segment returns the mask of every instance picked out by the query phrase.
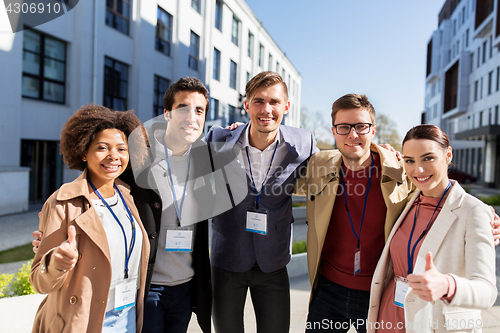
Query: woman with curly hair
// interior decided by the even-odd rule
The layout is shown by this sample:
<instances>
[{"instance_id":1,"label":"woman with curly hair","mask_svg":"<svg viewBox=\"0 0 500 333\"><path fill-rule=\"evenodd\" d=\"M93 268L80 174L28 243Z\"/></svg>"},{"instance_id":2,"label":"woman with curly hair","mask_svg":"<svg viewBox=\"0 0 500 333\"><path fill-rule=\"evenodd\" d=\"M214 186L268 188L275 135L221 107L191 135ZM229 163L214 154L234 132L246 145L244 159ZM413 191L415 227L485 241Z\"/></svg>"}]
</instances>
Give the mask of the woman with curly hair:
<instances>
[{"instance_id":1,"label":"woman with curly hair","mask_svg":"<svg viewBox=\"0 0 500 333\"><path fill-rule=\"evenodd\" d=\"M149 245L146 234L127 186L117 178L127 167L129 161L128 140L129 133L142 124L132 112L112 111L102 106L90 104L81 108L66 122L61 133L60 151L69 168L83 171L82 175L72 182L64 184L45 202L40 218L39 229L44 235L32 265L30 281L37 292L48 294L37 311L32 332L141 332L145 281L149 254Z\"/></svg>"}]
</instances>

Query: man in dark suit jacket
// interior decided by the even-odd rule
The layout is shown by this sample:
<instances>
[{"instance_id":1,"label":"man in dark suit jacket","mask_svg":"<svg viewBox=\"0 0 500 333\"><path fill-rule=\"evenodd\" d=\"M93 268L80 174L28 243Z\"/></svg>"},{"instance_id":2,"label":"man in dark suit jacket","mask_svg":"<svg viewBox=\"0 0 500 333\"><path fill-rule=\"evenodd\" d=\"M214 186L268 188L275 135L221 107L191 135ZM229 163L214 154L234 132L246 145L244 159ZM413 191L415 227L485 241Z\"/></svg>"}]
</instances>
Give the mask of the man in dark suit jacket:
<instances>
[{"instance_id":1,"label":"man in dark suit jacket","mask_svg":"<svg viewBox=\"0 0 500 333\"><path fill-rule=\"evenodd\" d=\"M290 259L291 224L293 220L291 195L302 168L306 167L308 158L317 150L315 139L310 131L280 125L284 115L288 113L290 105L286 86L279 74L272 72L263 72L258 74L247 83L245 109L250 114L251 122L232 131L214 127L207 136L207 142L213 147L216 156L236 154L241 165L246 170L248 195L232 209L213 218L211 254L213 297L213 319L217 333L234 333L243 332L243 313L246 294L249 287L257 321L257 332L288 332L290 324L290 303L289 284L286 266Z\"/></svg>"}]
</instances>

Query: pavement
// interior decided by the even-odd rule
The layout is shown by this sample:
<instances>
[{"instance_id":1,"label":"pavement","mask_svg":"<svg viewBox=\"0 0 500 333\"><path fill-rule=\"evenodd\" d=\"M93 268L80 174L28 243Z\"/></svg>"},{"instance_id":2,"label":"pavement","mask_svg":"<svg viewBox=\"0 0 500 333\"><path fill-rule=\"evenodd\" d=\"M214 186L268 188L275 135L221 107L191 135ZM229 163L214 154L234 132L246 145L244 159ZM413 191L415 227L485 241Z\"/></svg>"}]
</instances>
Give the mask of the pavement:
<instances>
[{"instance_id":1,"label":"pavement","mask_svg":"<svg viewBox=\"0 0 500 333\"><path fill-rule=\"evenodd\" d=\"M0 331L8 333L22 333L31 331L34 316L39 305L46 295L32 295L0 299ZM10 248L30 243L32 239L31 233L38 228L38 210L25 213L0 216L0 251ZM290 332L304 332L310 292L309 280L306 273L290 279L291 299L291 323ZM495 305L489 310L482 312L483 333L500 332L500 295ZM245 310L245 332L256 332L256 322L250 297L248 295ZM468 186L473 194L484 196L500 194L500 189L485 189L475 184ZM304 222L294 223L294 241L306 239L307 226ZM0 264L0 274L17 272L24 262L8 264ZM500 245L496 249L497 286L500 290ZM202 332L193 316L189 326L188 333ZM495 207L498 213L500 213L500 207ZM351 329L351 333L356 331Z\"/></svg>"}]
</instances>

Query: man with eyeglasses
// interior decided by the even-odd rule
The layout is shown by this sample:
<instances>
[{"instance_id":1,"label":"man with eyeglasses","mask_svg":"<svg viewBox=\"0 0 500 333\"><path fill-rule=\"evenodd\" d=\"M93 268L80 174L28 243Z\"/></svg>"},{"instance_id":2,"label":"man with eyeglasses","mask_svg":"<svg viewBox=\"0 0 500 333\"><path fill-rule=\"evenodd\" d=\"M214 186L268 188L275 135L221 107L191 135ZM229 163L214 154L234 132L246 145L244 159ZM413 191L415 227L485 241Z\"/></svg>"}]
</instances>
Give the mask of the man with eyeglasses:
<instances>
[{"instance_id":1,"label":"man with eyeglasses","mask_svg":"<svg viewBox=\"0 0 500 333\"><path fill-rule=\"evenodd\" d=\"M367 331L365 324L368 311L371 280L388 234L405 205L407 197L412 188L404 173L403 166L394 153L372 143L375 133L375 110L365 95L348 94L334 102L332 108L332 130L338 150L319 152L312 157L308 166L307 175L299 180L297 192L307 195L307 217L309 225L307 242L308 246L308 268L312 291L308 318L306 324L306 332L347 332L352 325L359 333Z\"/></svg>"}]
</instances>

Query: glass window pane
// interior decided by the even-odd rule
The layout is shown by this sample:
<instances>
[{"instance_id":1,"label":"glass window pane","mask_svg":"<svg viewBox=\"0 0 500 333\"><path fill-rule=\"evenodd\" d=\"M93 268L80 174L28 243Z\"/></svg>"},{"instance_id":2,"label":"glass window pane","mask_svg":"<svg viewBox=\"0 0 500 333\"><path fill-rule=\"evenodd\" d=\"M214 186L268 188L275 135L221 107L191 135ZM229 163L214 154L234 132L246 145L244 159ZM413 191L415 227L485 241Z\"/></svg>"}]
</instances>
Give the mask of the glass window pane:
<instances>
[{"instance_id":1,"label":"glass window pane","mask_svg":"<svg viewBox=\"0 0 500 333\"><path fill-rule=\"evenodd\" d=\"M31 77L23 76L22 89L22 95L25 96L35 98L39 98L39 80Z\"/></svg>"},{"instance_id":2,"label":"glass window pane","mask_svg":"<svg viewBox=\"0 0 500 333\"><path fill-rule=\"evenodd\" d=\"M64 81L65 79L65 64L62 62L57 61L48 59L46 58L44 62L44 77L60 81Z\"/></svg>"},{"instance_id":3,"label":"glass window pane","mask_svg":"<svg viewBox=\"0 0 500 333\"><path fill-rule=\"evenodd\" d=\"M115 62L115 64L114 68L119 74L121 80L126 80L128 79L127 70L127 66L121 63L117 62Z\"/></svg>"},{"instance_id":4,"label":"glass window pane","mask_svg":"<svg viewBox=\"0 0 500 333\"><path fill-rule=\"evenodd\" d=\"M114 0L107 0L106 3L107 3L107 7L111 9L114 9Z\"/></svg>"},{"instance_id":5,"label":"glass window pane","mask_svg":"<svg viewBox=\"0 0 500 333\"><path fill-rule=\"evenodd\" d=\"M39 61L40 63L40 58L39 56L29 52L23 52L23 72L30 73L30 74L39 75L39 70L40 66Z\"/></svg>"},{"instance_id":6,"label":"glass window pane","mask_svg":"<svg viewBox=\"0 0 500 333\"><path fill-rule=\"evenodd\" d=\"M43 92L43 99L51 101L54 101L63 103L64 101L64 85L59 84L45 81L44 83Z\"/></svg>"},{"instance_id":7,"label":"glass window pane","mask_svg":"<svg viewBox=\"0 0 500 333\"><path fill-rule=\"evenodd\" d=\"M119 96L123 98L127 98L127 82L125 81L121 81L120 83L120 87Z\"/></svg>"},{"instance_id":8,"label":"glass window pane","mask_svg":"<svg viewBox=\"0 0 500 333\"><path fill-rule=\"evenodd\" d=\"M113 15L114 17L113 13L107 10L106 13L105 21L107 26L113 27Z\"/></svg>"},{"instance_id":9,"label":"glass window pane","mask_svg":"<svg viewBox=\"0 0 500 333\"><path fill-rule=\"evenodd\" d=\"M126 110L126 105L124 100L117 98L113 98L113 107L111 107L115 110L124 111Z\"/></svg>"},{"instance_id":10,"label":"glass window pane","mask_svg":"<svg viewBox=\"0 0 500 333\"><path fill-rule=\"evenodd\" d=\"M125 17L128 18L130 18L130 5L128 3L124 2L123 3L121 14Z\"/></svg>"},{"instance_id":11,"label":"glass window pane","mask_svg":"<svg viewBox=\"0 0 500 333\"><path fill-rule=\"evenodd\" d=\"M45 37L45 56L47 56L63 61L65 60L65 44L61 42L47 37L46 39Z\"/></svg>"},{"instance_id":12,"label":"glass window pane","mask_svg":"<svg viewBox=\"0 0 500 333\"><path fill-rule=\"evenodd\" d=\"M23 42L23 47L25 50L29 50L38 53L40 53L40 35L31 31L27 30L24 30L23 35L24 33Z\"/></svg>"},{"instance_id":13,"label":"glass window pane","mask_svg":"<svg viewBox=\"0 0 500 333\"><path fill-rule=\"evenodd\" d=\"M166 41L169 42L170 42L170 31L162 27L161 34L161 38Z\"/></svg>"}]
</instances>

